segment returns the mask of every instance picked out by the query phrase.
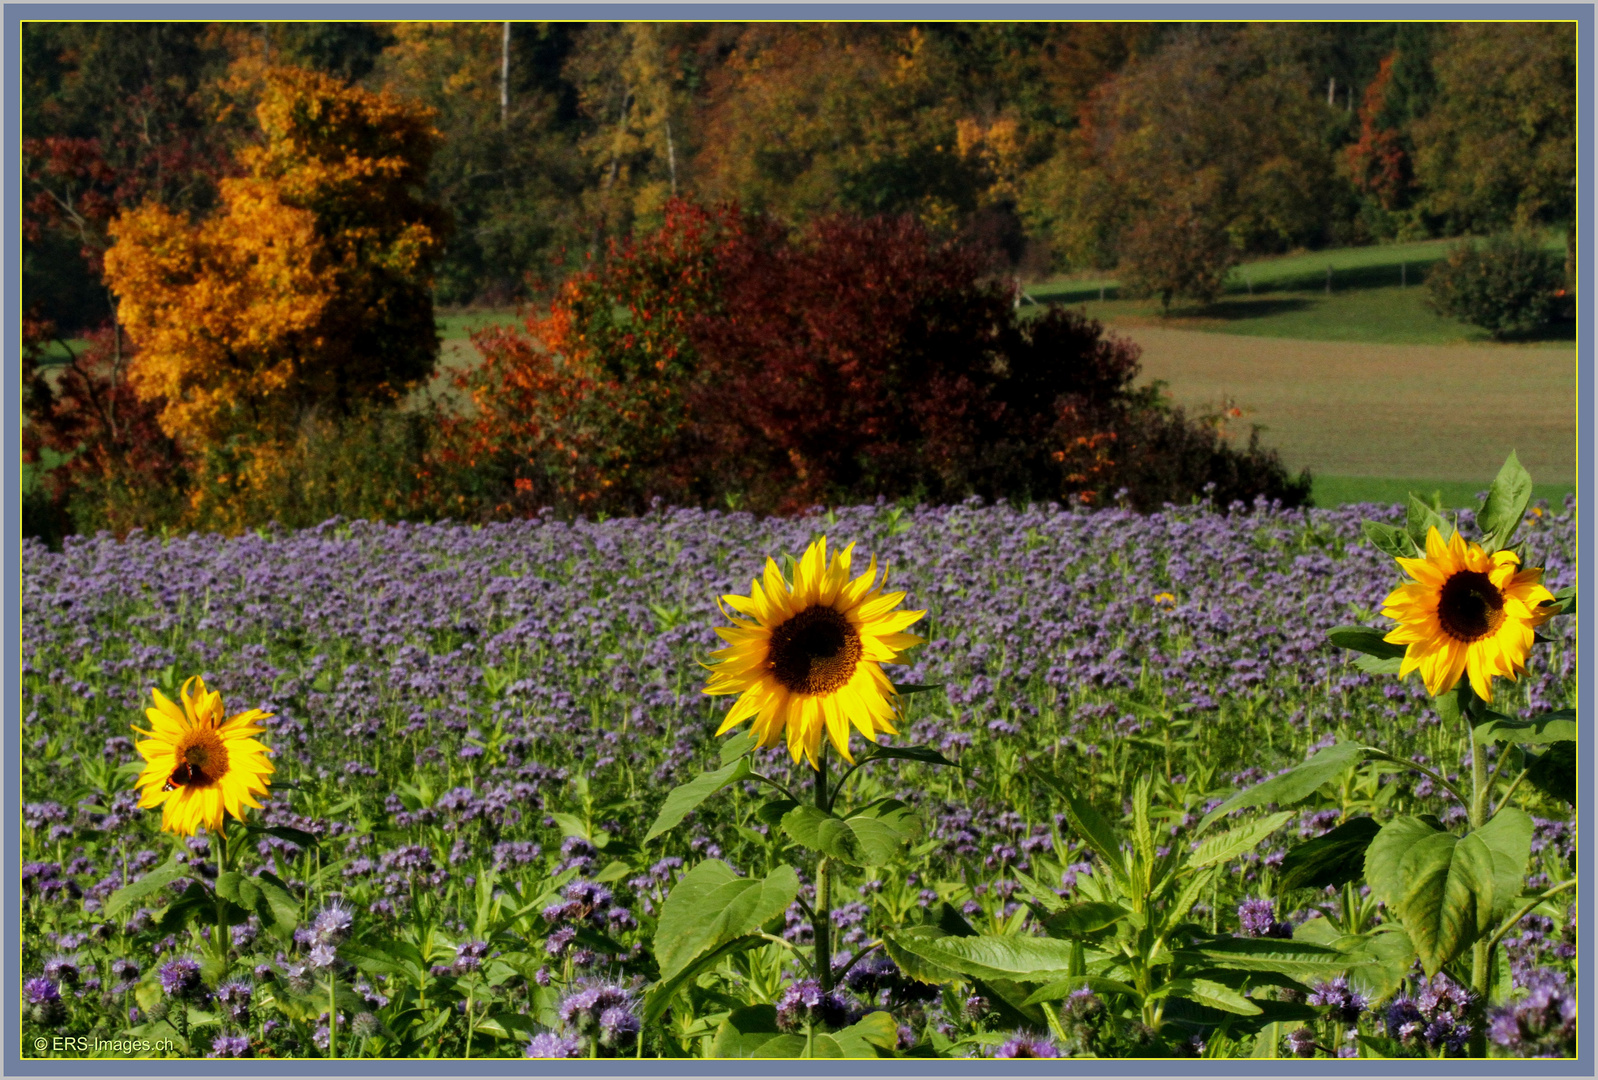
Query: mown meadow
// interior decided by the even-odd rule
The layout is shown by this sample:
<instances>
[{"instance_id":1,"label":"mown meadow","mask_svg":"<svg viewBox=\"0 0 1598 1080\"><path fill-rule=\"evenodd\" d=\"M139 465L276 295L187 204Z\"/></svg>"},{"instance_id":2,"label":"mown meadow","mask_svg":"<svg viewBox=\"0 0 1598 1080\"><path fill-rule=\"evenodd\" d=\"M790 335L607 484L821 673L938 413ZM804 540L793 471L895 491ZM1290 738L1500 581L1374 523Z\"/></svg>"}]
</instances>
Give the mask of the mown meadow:
<instances>
[{"instance_id":1,"label":"mown meadow","mask_svg":"<svg viewBox=\"0 0 1598 1080\"><path fill-rule=\"evenodd\" d=\"M541 1057L1557 1056L1574 1054L1574 811L1546 766L1528 782L1494 787L1545 753L1576 693L1573 620L1547 621L1519 682L1501 679L1472 749L1447 699L1327 640L1333 627L1373 623L1400 577L1389 553L1404 529L1362 531L1362 517L1403 525L1399 507L1172 506L1153 514L973 502L934 509L882 503L779 518L706 510L663 510L636 518L421 525L349 522L221 536L68 537L60 553L29 540L22 554L24 1047L39 1033L174 1039L176 1056ZM924 642L887 671L903 692L897 733L852 771L833 761L837 797L864 809L803 827L814 771L735 732L715 737L731 701L702 694L726 595L821 536L886 563ZM262 809L190 838L160 832L161 811L138 808L136 739L154 687L176 702L194 674L223 696L228 714L259 707L275 771ZM1414 930L1427 920L1372 893L1358 857L1382 823L1424 822L1439 838L1480 822L1474 794L1489 765L1498 823L1525 818L1525 882L1474 886L1481 932L1456 940ZM1575 583L1574 500L1525 509L1520 549L1553 591ZM1474 541L1505 529L1465 511L1457 524ZM830 928L831 971L816 969L816 926ZM795 798L764 801L768 780Z\"/></svg>"}]
</instances>

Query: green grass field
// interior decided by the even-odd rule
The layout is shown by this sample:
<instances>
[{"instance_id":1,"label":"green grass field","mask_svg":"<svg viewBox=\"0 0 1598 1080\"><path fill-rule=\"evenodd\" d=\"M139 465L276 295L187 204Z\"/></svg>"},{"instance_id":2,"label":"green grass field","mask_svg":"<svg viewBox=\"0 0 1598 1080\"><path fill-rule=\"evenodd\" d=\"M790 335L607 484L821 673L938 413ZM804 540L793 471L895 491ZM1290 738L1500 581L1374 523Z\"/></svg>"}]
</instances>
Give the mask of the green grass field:
<instances>
[{"instance_id":1,"label":"green grass field","mask_svg":"<svg viewBox=\"0 0 1598 1080\"><path fill-rule=\"evenodd\" d=\"M1317 507L1331 507L1355 502L1404 503L1412 492L1428 502L1436 495L1445 509L1479 508L1479 497L1489 486L1484 482L1434 481L1377 477L1327 476L1318 475L1313 478L1312 499ZM1534 486L1533 500L1546 499L1551 507L1557 510L1563 507L1564 498L1575 491L1574 485L1538 484Z\"/></svg>"},{"instance_id":2,"label":"green grass field","mask_svg":"<svg viewBox=\"0 0 1598 1080\"><path fill-rule=\"evenodd\" d=\"M1123 327L1147 325L1261 337L1391 344L1448 344L1490 342L1487 332L1433 312L1426 304L1425 273L1456 241L1428 241L1336 249L1251 261L1234 268L1223 298L1208 306L1174 306L1169 317L1163 316L1156 300L1120 298L1118 281L1102 276L1061 279L1028 287L1028 295L1040 303L1054 301L1080 307L1091 317ZM1574 342L1574 323L1556 325L1537 344L1560 347ZM1546 245L1549 250L1563 251L1563 239L1553 238ZM1331 267L1331 291L1327 291L1327 267Z\"/></svg>"}]
</instances>

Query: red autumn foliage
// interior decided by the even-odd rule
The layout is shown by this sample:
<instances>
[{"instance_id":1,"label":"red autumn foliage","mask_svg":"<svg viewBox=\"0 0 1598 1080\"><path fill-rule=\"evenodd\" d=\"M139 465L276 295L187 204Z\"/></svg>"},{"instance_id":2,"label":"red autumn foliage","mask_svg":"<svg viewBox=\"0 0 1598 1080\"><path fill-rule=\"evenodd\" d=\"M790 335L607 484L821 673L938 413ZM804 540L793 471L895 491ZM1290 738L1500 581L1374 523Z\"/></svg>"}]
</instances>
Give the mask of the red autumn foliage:
<instances>
[{"instance_id":1,"label":"red autumn foliage","mask_svg":"<svg viewBox=\"0 0 1598 1080\"><path fill-rule=\"evenodd\" d=\"M638 510L657 498L676 504L727 504L787 514L812 505L906 496L942 503L972 496L1101 502L1133 478L1156 504L1192 475L1146 459L1145 447L1171 444L1175 429L1193 434L1183 447L1228 454L1214 434L1160 409L1150 391L1135 389L1139 350L1081 315L1055 306L1031 320L1017 315L1010 286L991 277L983 253L937 240L910 218L823 217L794 234L779 221L727 207L713 212L677 202L658 233L613 247L608 262L575 276L523 330L499 329L475 337L485 365L460 380L473 397L477 415L457 423L455 464L499 468L501 494L481 510L491 514L554 504L573 509ZM1248 461L1227 494L1291 495L1278 463L1262 453ZM1212 479L1207 457L1196 485Z\"/></svg>"},{"instance_id":2,"label":"red autumn foliage","mask_svg":"<svg viewBox=\"0 0 1598 1080\"><path fill-rule=\"evenodd\" d=\"M1360 131L1358 140L1346 149L1346 157L1354 187L1373 196L1384 210L1394 210L1402 206L1410 190L1412 179L1412 167L1398 131L1380 125L1392 79L1392 71L1396 53L1382 60L1377 74L1366 89L1359 109Z\"/></svg>"},{"instance_id":3,"label":"red autumn foliage","mask_svg":"<svg viewBox=\"0 0 1598 1080\"><path fill-rule=\"evenodd\" d=\"M41 363L46 346L59 340L54 324L31 312L23 322L23 408L28 421L23 430L23 461L33 466L45 464L45 450L59 461L38 480L42 496L31 509L55 519L56 525L35 530L46 533L64 531L69 520L81 531L104 527L120 535L137 526L149 526L165 494L174 491L184 463L176 445L163 433L157 421L161 403L141 401L125 377L132 349L113 325L88 333L83 347L75 351L62 342L70 357L51 381Z\"/></svg>"}]
</instances>

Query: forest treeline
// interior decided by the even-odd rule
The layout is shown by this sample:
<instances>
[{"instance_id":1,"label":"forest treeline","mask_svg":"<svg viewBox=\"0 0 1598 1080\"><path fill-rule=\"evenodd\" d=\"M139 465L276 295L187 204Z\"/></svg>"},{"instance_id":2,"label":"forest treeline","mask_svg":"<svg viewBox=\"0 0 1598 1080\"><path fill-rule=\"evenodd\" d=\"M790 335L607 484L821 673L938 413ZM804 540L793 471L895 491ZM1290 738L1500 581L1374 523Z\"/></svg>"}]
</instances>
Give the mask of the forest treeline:
<instances>
[{"instance_id":1,"label":"forest treeline","mask_svg":"<svg viewBox=\"0 0 1598 1080\"><path fill-rule=\"evenodd\" d=\"M558 283L616 240L661 227L673 196L711 205L729 200L799 227L828 214L911 216L935 236L988 245L1019 275L1118 267L1153 292L1204 293L1205 281L1245 255L1399 238L1494 232L1519 226L1573 230L1575 197L1574 23L220 23L184 23L27 23L23 33L26 234L23 291L38 313L68 332L97 327L113 314L99 263L112 217L152 199L177 213L210 214L245 142L261 137L235 92L248 68L293 65L427 106L438 139L419 194L444 211L432 288L437 303L504 305ZM1169 272L1171 246L1182 248L1180 273Z\"/></svg>"}]
</instances>

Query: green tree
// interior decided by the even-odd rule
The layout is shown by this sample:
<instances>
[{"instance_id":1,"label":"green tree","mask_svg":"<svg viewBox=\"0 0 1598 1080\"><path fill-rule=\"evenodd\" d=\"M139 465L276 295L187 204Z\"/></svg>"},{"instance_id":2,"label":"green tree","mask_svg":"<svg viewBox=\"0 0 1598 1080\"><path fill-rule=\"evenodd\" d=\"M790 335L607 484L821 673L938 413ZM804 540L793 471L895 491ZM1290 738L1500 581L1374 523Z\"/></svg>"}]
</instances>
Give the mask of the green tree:
<instances>
[{"instance_id":1,"label":"green tree","mask_svg":"<svg viewBox=\"0 0 1598 1080\"><path fill-rule=\"evenodd\" d=\"M1513 227L1554 227L1566 230L1568 268L1574 270L1576 199L1576 40L1574 23L1468 23L1452 27L1433 60L1438 95L1430 111L1412 125L1416 172L1427 207L1452 232L1487 232Z\"/></svg>"},{"instance_id":2,"label":"green tree","mask_svg":"<svg viewBox=\"0 0 1598 1080\"><path fill-rule=\"evenodd\" d=\"M1157 53L1130 64L1096 93L1080 127L1052 160L1029 176L1023 203L1033 226L1049 233L1065 265L1102 267L1124 262L1131 274L1163 296L1213 297L1215 276L1227 266L1216 238L1223 234L1234 251L1271 251L1326 242L1341 195L1326 134L1328 109L1304 67L1284 58L1264 33L1195 27L1183 31ZM1145 258L1157 250L1164 271L1145 273ZM1173 272L1173 259L1193 262L1191 271ZM1175 231L1158 237L1162 222Z\"/></svg>"}]
</instances>

